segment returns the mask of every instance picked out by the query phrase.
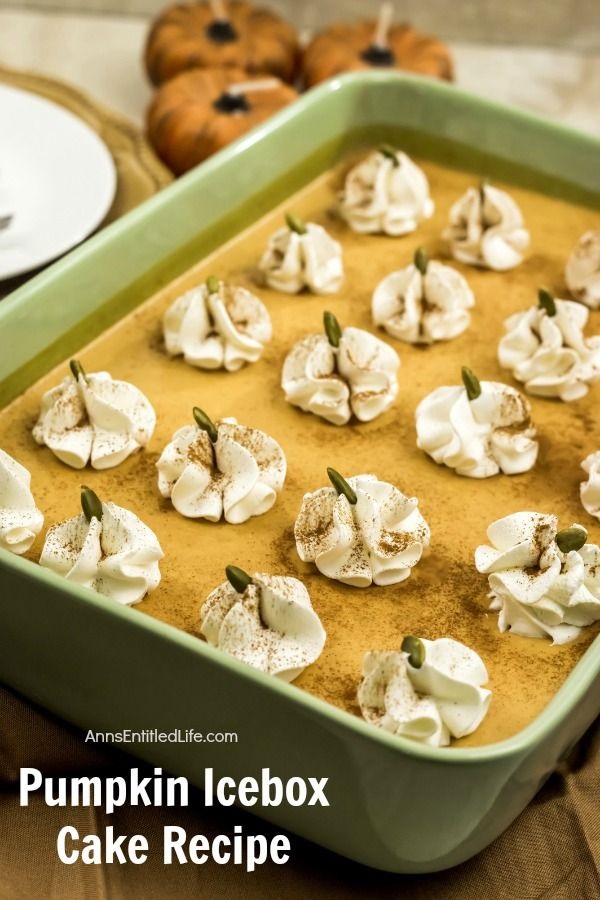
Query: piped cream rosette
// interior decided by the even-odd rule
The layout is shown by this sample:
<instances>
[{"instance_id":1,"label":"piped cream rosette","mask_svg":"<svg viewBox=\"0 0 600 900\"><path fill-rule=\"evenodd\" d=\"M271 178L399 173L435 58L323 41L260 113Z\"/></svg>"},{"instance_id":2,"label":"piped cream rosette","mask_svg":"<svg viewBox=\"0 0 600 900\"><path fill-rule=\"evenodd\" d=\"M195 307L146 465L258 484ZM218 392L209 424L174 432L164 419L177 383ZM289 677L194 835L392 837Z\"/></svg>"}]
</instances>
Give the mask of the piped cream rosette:
<instances>
[{"instance_id":1,"label":"piped cream rosette","mask_svg":"<svg viewBox=\"0 0 600 900\"><path fill-rule=\"evenodd\" d=\"M123 605L136 604L157 587L160 581L159 561L164 555L156 536L135 514L110 502L101 502L92 490L83 486L81 496L83 513L52 527L48 530L39 563L71 581L89 588Z\"/></svg>"},{"instance_id":2,"label":"piped cream rosette","mask_svg":"<svg viewBox=\"0 0 600 900\"><path fill-rule=\"evenodd\" d=\"M476 730L487 713L491 698L491 691L483 687L488 681L486 666L476 652L459 642L449 638L443 638L433 641L408 635L403 641L401 651L371 652L366 654L363 662L363 677L358 690L358 702L365 720L391 733L432 746L444 746L450 744L450 738L462 738Z\"/></svg>"},{"instance_id":3,"label":"piped cream rosette","mask_svg":"<svg viewBox=\"0 0 600 900\"><path fill-rule=\"evenodd\" d=\"M263 303L251 292L240 286L228 285L211 275L204 284L196 287L182 295L169 307L163 318L163 329L167 353L171 356L183 355L186 362L195 367L212 370L223 368L231 372L236 371L246 364L256 362L261 356L265 345L272 338L272 327L269 314Z\"/></svg>"},{"instance_id":4,"label":"piped cream rosette","mask_svg":"<svg viewBox=\"0 0 600 900\"><path fill-rule=\"evenodd\" d=\"M452 206L449 216L449 225L444 231L442 236L448 243L453 257L463 263L499 271L503 271L516 267L523 259L523 255L529 245L529 233L524 224L522 213L515 201L505 192L484 182L480 188L470 187L463 196Z\"/></svg>"},{"instance_id":5,"label":"piped cream rosette","mask_svg":"<svg viewBox=\"0 0 600 900\"><path fill-rule=\"evenodd\" d=\"M413 264L387 275L377 286L372 297L372 320L393 337L412 344L430 344L436 341L449 340L456 337L467 329L471 319L469 311L475 304L474 296L465 278L456 270L439 262L429 260L421 247L416 253Z\"/></svg>"},{"instance_id":6,"label":"piped cream rosette","mask_svg":"<svg viewBox=\"0 0 600 900\"><path fill-rule=\"evenodd\" d=\"M501 383L479 381L470 369L463 368L463 386L446 386L438 388L425 397L417 407L416 414L417 445L438 463L454 469L457 474L482 479L501 473L512 475L528 471L535 465L538 451L535 429L531 421L531 408L526 398L513 388Z\"/></svg>"},{"instance_id":7,"label":"piped cream rosette","mask_svg":"<svg viewBox=\"0 0 600 900\"><path fill-rule=\"evenodd\" d=\"M588 455L582 463L582 467L588 476L587 480L581 484L580 489L581 501L585 509L590 515L600 519L600 450Z\"/></svg>"},{"instance_id":8,"label":"piped cream rosette","mask_svg":"<svg viewBox=\"0 0 600 900\"><path fill-rule=\"evenodd\" d=\"M0 448L0 548L7 550L19 555L25 553L31 546L43 526L44 516L37 507L30 487L31 477L29 471Z\"/></svg>"},{"instance_id":9,"label":"piped cream rosette","mask_svg":"<svg viewBox=\"0 0 600 900\"><path fill-rule=\"evenodd\" d=\"M584 338L583 331L590 312L578 302L556 299L544 288L539 293L539 305L511 316L505 322L506 333L499 342L498 355L501 366L511 370L514 378L524 384L527 392L533 395L556 398L566 401L576 400L586 395L590 385L600 380L600 335L589 338Z\"/></svg>"},{"instance_id":10,"label":"piped cream rosette","mask_svg":"<svg viewBox=\"0 0 600 900\"><path fill-rule=\"evenodd\" d=\"M214 424L202 410L194 408L195 425L184 426L176 432L157 462L159 490L162 496L170 498L175 509L183 516L216 522L223 518L231 524L241 524L251 517L265 514L274 504L278 493L282 490L286 474L286 459L283 450L275 440L260 430L238 424L235 418L225 418Z\"/></svg>"},{"instance_id":11,"label":"piped cream rosette","mask_svg":"<svg viewBox=\"0 0 600 900\"><path fill-rule=\"evenodd\" d=\"M306 223L289 213L286 217L286 225L273 234L259 263L259 269L267 285L275 290L295 295L305 288L315 294L334 294L340 289L344 275L342 248L339 242L335 241L322 226L311 222Z\"/></svg>"},{"instance_id":12,"label":"piped cream rosette","mask_svg":"<svg viewBox=\"0 0 600 900\"><path fill-rule=\"evenodd\" d=\"M287 356L283 365L281 383L287 401L305 411L319 416L336 425L346 425L353 413L360 422L371 421L391 406L398 393L397 371L401 362L396 352L387 344L368 332L352 327L342 329L333 314L326 312L324 316L325 333L311 335L297 342Z\"/></svg>"},{"instance_id":13,"label":"piped cream rosette","mask_svg":"<svg viewBox=\"0 0 600 900\"><path fill-rule=\"evenodd\" d=\"M379 480L375 475L360 475L345 479L330 467L327 471L332 485L304 495L294 530L297 551L302 562L313 562L323 575L355 587L396 584L407 579L429 545L430 529L418 508L418 499L404 495L397 487Z\"/></svg>"},{"instance_id":14,"label":"piped cream rosette","mask_svg":"<svg viewBox=\"0 0 600 900\"><path fill-rule=\"evenodd\" d=\"M89 463L94 469L107 469L118 465L134 452L147 444L153 433L156 422L156 415L150 402L138 388L127 382L114 379L108 372L85 373L80 363L73 359L70 365L72 374L56 387L45 393L42 399L40 414L32 434L37 443L45 445L63 462L77 469L83 468Z\"/></svg>"},{"instance_id":15,"label":"piped cream rosette","mask_svg":"<svg viewBox=\"0 0 600 900\"><path fill-rule=\"evenodd\" d=\"M434 204L430 196L428 180L424 172L406 154L391 147L383 145L350 170L346 177L344 187L339 198L340 213L353 231L360 233L383 233L393 236L400 236L414 231L422 221L431 217L434 211Z\"/></svg>"},{"instance_id":16,"label":"piped cream rosette","mask_svg":"<svg viewBox=\"0 0 600 900\"><path fill-rule=\"evenodd\" d=\"M573 297L593 309L600 309L600 230L593 230L584 233L575 246L567 262L565 273L566 283Z\"/></svg>"},{"instance_id":17,"label":"piped cream rosette","mask_svg":"<svg viewBox=\"0 0 600 900\"><path fill-rule=\"evenodd\" d=\"M312 606L308 592L302 583L295 578L256 573L251 576L234 566L228 566L226 572L228 580L211 592L201 609L201 631L208 643L253 667L288 682L292 681L309 665L316 661L324 647L326 634L319 618Z\"/></svg>"},{"instance_id":18,"label":"piped cream rosette","mask_svg":"<svg viewBox=\"0 0 600 900\"><path fill-rule=\"evenodd\" d=\"M520 512L495 521L488 529L487 533L491 546L483 545L476 549L475 564L478 571L487 575L492 598L491 609L498 611L498 626L500 631L536 638L550 637L556 645L574 640L583 628L600 619L600 547L587 542L587 530L578 524L557 532L557 517L533 512Z\"/></svg>"}]
</instances>

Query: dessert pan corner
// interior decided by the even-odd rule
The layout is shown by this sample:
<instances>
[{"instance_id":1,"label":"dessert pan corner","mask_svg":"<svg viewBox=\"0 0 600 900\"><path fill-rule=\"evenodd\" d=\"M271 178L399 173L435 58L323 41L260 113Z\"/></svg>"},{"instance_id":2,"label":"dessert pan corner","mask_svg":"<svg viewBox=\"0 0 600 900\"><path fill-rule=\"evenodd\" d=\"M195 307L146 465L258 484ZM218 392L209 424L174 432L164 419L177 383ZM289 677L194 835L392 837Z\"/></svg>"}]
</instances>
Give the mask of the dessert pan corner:
<instances>
[{"instance_id":1,"label":"dessert pan corner","mask_svg":"<svg viewBox=\"0 0 600 900\"><path fill-rule=\"evenodd\" d=\"M239 743L138 743L128 747L138 756L201 785L204 767L214 767L216 777L257 775L264 766L282 778L328 776L329 807L264 807L261 816L357 861L392 872L427 872L454 866L486 847L518 814L600 711L600 638L595 641L542 713L515 737L477 748L430 748L391 736L291 685L284 684L225 656L192 636L131 609L118 606L27 561L0 550L0 679L72 723L98 731L193 729L206 732L238 732ZM589 205L600 206L600 142L523 113L485 102L445 84L386 71L348 75L313 89L282 112L84 244L0 303L0 407L152 294L350 152L387 139L420 156Z\"/></svg>"}]
</instances>

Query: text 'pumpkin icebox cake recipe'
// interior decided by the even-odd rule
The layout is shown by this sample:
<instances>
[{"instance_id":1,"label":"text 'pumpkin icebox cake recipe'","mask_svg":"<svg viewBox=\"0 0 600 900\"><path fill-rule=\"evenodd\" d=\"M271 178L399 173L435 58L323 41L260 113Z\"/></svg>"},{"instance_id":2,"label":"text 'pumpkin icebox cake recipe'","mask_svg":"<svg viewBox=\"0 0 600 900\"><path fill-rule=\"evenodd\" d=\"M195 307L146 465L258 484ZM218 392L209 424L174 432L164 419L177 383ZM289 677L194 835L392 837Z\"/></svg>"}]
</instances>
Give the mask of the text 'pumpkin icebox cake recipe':
<instances>
[{"instance_id":1,"label":"text 'pumpkin icebox cake recipe'","mask_svg":"<svg viewBox=\"0 0 600 900\"><path fill-rule=\"evenodd\" d=\"M600 620L600 336L598 235L600 215L593 210L417 159L382 145L328 172L164 289L28 390L0 413L0 545L106 597L169 623L255 667L405 738L437 746L485 744L513 735L540 713L593 640Z\"/></svg>"}]
</instances>

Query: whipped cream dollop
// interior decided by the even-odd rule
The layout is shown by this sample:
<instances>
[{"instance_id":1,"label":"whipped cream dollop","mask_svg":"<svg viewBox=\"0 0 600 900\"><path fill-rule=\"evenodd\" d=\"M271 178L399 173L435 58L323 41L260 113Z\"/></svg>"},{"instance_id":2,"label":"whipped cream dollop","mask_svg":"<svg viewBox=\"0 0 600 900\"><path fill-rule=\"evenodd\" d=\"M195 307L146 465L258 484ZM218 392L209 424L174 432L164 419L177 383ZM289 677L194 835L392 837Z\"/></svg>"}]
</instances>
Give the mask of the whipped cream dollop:
<instances>
[{"instance_id":1,"label":"whipped cream dollop","mask_svg":"<svg viewBox=\"0 0 600 900\"><path fill-rule=\"evenodd\" d=\"M430 541L430 528L418 509L418 499L403 494L397 487L379 480L374 474L353 476L343 483L351 489L342 494L334 487L325 487L304 495L294 530L297 551L302 561L315 563L318 570L326 576L355 587L366 587L372 584L387 585L402 582L410 576L411 570L420 560Z\"/></svg>"},{"instance_id":2,"label":"whipped cream dollop","mask_svg":"<svg viewBox=\"0 0 600 900\"><path fill-rule=\"evenodd\" d=\"M377 286L372 297L372 320L394 338L413 344L429 344L441 340L449 340L461 334L470 324L470 310L475 302L473 294L465 278L456 270L439 262L427 260L422 252L412 264L401 270L390 273Z\"/></svg>"},{"instance_id":3,"label":"whipped cream dollop","mask_svg":"<svg viewBox=\"0 0 600 900\"><path fill-rule=\"evenodd\" d=\"M588 476L587 480L580 485L580 492L582 504L587 512L600 520L600 450L588 455L582 463L582 467Z\"/></svg>"},{"instance_id":4,"label":"whipped cream dollop","mask_svg":"<svg viewBox=\"0 0 600 900\"><path fill-rule=\"evenodd\" d=\"M370 333L354 327L347 327L341 330L336 347L325 334L312 334L296 343L285 359L282 371L281 384L287 401L303 410L319 416L336 425L346 424L353 414L362 422L371 421L390 407L398 394L397 372L401 361L393 348Z\"/></svg>"},{"instance_id":5,"label":"whipped cream dollop","mask_svg":"<svg viewBox=\"0 0 600 900\"><path fill-rule=\"evenodd\" d=\"M0 448L0 548L21 555L29 549L43 525L44 517L41 511L37 508L30 488L31 476L28 470Z\"/></svg>"},{"instance_id":6,"label":"whipped cream dollop","mask_svg":"<svg viewBox=\"0 0 600 900\"><path fill-rule=\"evenodd\" d=\"M134 513L111 502L103 502L101 518L94 516L89 520L83 513L54 526L48 530L39 563L73 582L92 589L103 595L124 605L136 604L157 587L160 581L159 561L164 555L156 536Z\"/></svg>"},{"instance_id":7,"label":"whipped cream dollop","mask_svg":"<svg viewBox=\"0 0 600 900\"><path fill-rule=\"evenodd\" d=\"M523 383L528 394L558 398L564 401L573 401L586 395L590 384L600 380L600 335L585 339L583 331L590 313L585 306L573 301L556 299L545 292L540 292L546 296L550 311L543 306L532 307L526 311L512 315L505 322L506 333L498 344L498 357L501 365L511 370L514 378Z\"/></svg>"},{"instance_id":8,"label":"whipped cream dollop","mask_svg":"<svg viewBox=\"0 0 600 900\"><path fill-rule=\"evenodd\" d=\"M79 470L89 464L96 469L106 469L116 466L150 440L156 424L156 415L150 402L138 388L127 382L114 379L108 372L85 374L80 367L74 366L73 375L64 379L61 384L45 393L42 399L39 418L33 430L33 436L37 443L45 445L63 462Z\"/></svg>"},{"instance_id":9,"label":"whipped cream dollop","mask_svg":"<svg viewBox=\"0 0 600 900\"><path fill-rule=\"evenodd\" d=\"M515 389L502 383L479 381L480 394L471 400L464 386L444 386L434 390L421 401L416 411L417 446L433 458L435 462L452 468L460 475L483 478L502 473L511 475L527 471L533 467L537 459L538 443L535 439L536 431L531 421L531 408L526 398Z\"/></svg>"},{"instance_id":10,"label":"whipped cream dollop","mask_svg":"<svg viewBox=\"0 0 600 900\"><path fill-rule=\"evenodd\" d=\"M584 233L575 246L567 262L565 272L566 283L573 297L593 309L600 309L600 230L592 230Z\"/></svg>"},{"instance_id":11,"label":"whipped cream dollop","mask_svg":"<svg viewBox=\"0 0 600 900\"><path fill-rule=\"evenodd\" d=\"M524 224L522 213L515 201L506 192L484 183L480 188L470 187L463 196L450 208L449 225L444 231L442 236L449 244L453 257L460 262L500 271L511 269L520 263L529 244L529 234Z\"/></svg>"},{"instance_id":12,"label":"whipped cream dollop","mask_svg":"<svg viewBox=\"0 0 600 900\"><path fill-rule=\"evenodd\" d=\"M342 248L339 242L333 239L322 226L312 222L304 223L292 216L287 216L288 226L279 229L273 234L259 263L259 269L270 288L286 293L295 294L306 288L314 294L329 294L337 292L341 286L344 275Z\"/></svg>"},{"instance_id":13,"label":"whipped cream dollop","mask_svg":"<svg viewBox=\"0 0 600 900\"><path fill-rule=\"evenodd\" d=\"M292 577L255 573L243 592L237 591L228 580L211 592L201 609L201 631L208 643L253 667L288 682L292 681L321 655L326 639L326 633L317 614L312 606L308 592L300 581Z\"/></svg>"},{"instance_id":14,"label":"whipped cream dollop","mask_svg":"<svg viewBox=\"0 0 600 900\"><path fill-rule=\"evenodd\" d=\"M163 326L166 350L170 356L182 355L187 363L200 368L236 371L246 364L256 362L261 356L265 345L272 338L272 328L269 314L263 303L251 292L240 286L227 285L215 278L209 278L207 283L194 288L175 300L164 315Z\"/></svg>"},{"instance_id":15,"label":"whipped cream dollop","mask_svg":"<svg viewBox=\"0 0 600 900\"><path fill-rule=\"evenodd\" d=\"M278 493L282 490L286 474L286 459L282 448L272 437L257 429L238 424L235 418L225 418L216 423L216 439L214 444L205 430L195 425L184 426L176 432L157 462L159 491L163 497L170 497L173 506L181 515L191 518L203 518L217 523L223 516L228 523L241 524L251 517L265 514L274 504Z\"/></svg>"},{"instance_id":16,"label":"whipped cream dollop","mask_svg":"<svg viewBox=\"0 0 600 900\"><path fill-rule=\"evenodd\" d=\"M499 630L536 638L550 637L555 644L563 644L576 638L582 628L600 619L600 547L585 541L587 532L578 524L558 533L556 516L532 512L519 512L497 520L487 529L490 545L479 546L474 554L477 571L488 575L492 601L490 608L499 612L498 622Z\"/></svg>"},{"instance_id":17,"label":"whipped cream dollop","mask_svg":"<svg viewBox=\"0 0 600 900\"><path fill-rule=\"evenodd\" d=\"M424 172L404 153L387 147L373 152L349 171L339 198L340 213L354 231L360 233L383 233L393 236L400 236L414 231L420 222L431 217L434 211L434 204L430 196L428 180Z\"/></svg>"},{"instance_id":18,"label":"whipped cream dollop","mask_svg":"<svg viewBox=\"0 0 600 900\"><path fill-rule=\"evenodd\" d=\"M424 651L424 657L419 667L411 664L409 653L400 651L366 653L363 663L363 678L358 690L358 701L363 717L369 722L391 733L432 746L447 746L452 738L461 738L475 731L487 713L491 698L491 691L483 687L488 681L486 666L476 652L456 640L445 638L432 641L419 639Z\"/></svg>"}]
</instances>

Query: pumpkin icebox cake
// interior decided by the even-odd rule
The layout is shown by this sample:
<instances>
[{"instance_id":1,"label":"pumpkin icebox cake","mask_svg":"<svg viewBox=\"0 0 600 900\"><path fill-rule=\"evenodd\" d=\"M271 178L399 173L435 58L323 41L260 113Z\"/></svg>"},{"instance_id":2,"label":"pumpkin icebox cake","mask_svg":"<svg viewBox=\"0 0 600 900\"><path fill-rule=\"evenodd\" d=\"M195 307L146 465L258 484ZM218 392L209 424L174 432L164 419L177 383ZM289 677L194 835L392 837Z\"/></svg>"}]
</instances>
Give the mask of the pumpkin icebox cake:
<instances>
[{"instance_id":1,"label":"pumpkin icebox cake","mask_svg":"<svg viewBox=\"0 0 600 900\"><path fill-rule=\"evenodd\" d=\"M600 312L569 292L564 269L581 235L600 229L600 214L590 209L416 159L386 146L362 154L319 178L154 296L0 411L0 545L142 613L156 617L326 701L406 738L438 745L485 745L519 732L547 704L598 633L600 617L600 470L593 455L600 451Z\"/></svg>"}]
</instances>

